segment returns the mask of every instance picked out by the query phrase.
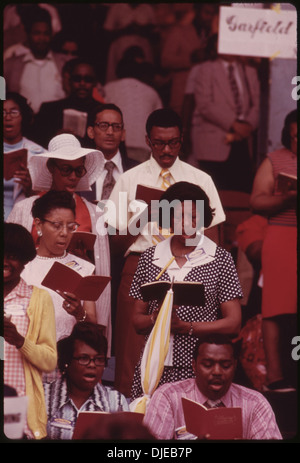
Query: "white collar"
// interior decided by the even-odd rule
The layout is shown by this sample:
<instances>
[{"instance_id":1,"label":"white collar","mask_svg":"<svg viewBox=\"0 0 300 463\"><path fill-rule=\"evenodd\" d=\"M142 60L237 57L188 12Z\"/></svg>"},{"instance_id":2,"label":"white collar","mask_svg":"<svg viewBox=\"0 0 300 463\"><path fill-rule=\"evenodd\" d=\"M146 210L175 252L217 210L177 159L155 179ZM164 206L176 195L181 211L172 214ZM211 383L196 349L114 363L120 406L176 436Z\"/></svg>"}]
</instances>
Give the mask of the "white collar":
<instances>
[{"instance_id":1,"label":"white collar","mask_svg":"<svg viewBox=\"0 0 300 463\"><path fill-rule=\"evenodd\" d=\"M162 169L162 168L158 163L153 156L152 152L151 155L148 162L149 162L149 165L154 176L156 173L158 178ZM179 155L175 160L172 166L169 168L168 169L175 181L176 181L176 175L180 166L180 162Z\"/></svg>"},{"instance_id":2,"label":"white collar","mask_svg":"<svg viewBox=\"0 0 300 463\"><path fill-rule=\"evenodd\" d=\"M202 238L199 242L194 251L187 255L187 261L185 265L192 268L193 267L206 264L214 260L217 246L216 243L211 240L204 235L202 235ZM170 237L157 244L155 250L153 259L153 263L160 268L164 268L166 264L170 261L172 257L171 246L171 241L172 237ZM178 268L177 264L175 260L173 260L169 267L170 270L174 268Z\"/></svg>"},{"instance_id":3,"label":"white collar","mask_svg":"<svg viewBox=\"0 0 300 463\"><path fill-rule=\"evenodd\" d=\"M115 165L117 169L120 173L123 171L122 164L122 160L121 155L119 149L116 154L110 159L105 159L105 163L110 161L114 162Z\"/></svg>"},{"instance_id":4,"label":"white collar","mask_svg":"<svg viewBox=\"0 0 300 463\"><path fill-rule=\"evenodd\" d=\"M53 54L51 50L48 52L44 59L39 60L35 58L31 51L32 50L28 50L28 52L23 55L23 61L24 63L28 62L41 61L48 61L53 60Z\"/></svg>"}]
</instances>

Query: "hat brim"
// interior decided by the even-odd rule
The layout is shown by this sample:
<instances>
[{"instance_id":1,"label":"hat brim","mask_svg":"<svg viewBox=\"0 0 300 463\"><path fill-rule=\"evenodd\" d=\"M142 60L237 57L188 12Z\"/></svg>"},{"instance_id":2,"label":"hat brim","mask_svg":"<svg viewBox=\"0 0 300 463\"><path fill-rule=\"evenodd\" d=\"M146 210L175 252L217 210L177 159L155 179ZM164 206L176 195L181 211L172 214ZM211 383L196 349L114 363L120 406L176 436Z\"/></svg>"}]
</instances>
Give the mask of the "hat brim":
<instances>
[{"instance_id":1,"label":"hat brim","mask_svg":"<svg viewBox=\"0 0 300 463\"><path fill-rule=\"evenodd\" d=\"M82 157L85 157L85 166L87 171L86 175L80 179L76 188L76 191L87 191L91 190L91 185L95 182L102 172L104 168L105 161L103 153L98 150L92 150L85 148L77 148L72 151L68 150L68 155L66 156L66 149L59 149L54 152L46 152L32 156L29 161L28 166L32 182L32 189L35 191L46 191L50 190L53 182L52 175L47 167L47 161L50 159L59 159L69 161L76 160Z\"/></svg>"}]
</instances>

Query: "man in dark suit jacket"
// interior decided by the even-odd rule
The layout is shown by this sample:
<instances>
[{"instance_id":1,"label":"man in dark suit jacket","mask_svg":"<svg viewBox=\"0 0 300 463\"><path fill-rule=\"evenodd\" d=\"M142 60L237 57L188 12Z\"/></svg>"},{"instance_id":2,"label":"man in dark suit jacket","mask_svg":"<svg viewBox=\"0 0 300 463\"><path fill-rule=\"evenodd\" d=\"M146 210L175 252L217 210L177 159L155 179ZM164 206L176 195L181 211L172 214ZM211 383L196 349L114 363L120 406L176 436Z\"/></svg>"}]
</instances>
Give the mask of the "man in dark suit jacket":
<instances>
[{"instance_id":1,"label":"man in dark suit jacket","mask_svg":"<svg viewBox=\"0 0 300 463\"><path fill-rule=\"evenodd\" d=\"M209 60L197 66L197 74L194 82L195 108L191 130L192 142L192 152L189 162L201 168L212 176L218 189L229 189L250 192L252 187L253 165L251 161L251 153L249 145L254 131L258 128L260 101L260 87L255 67L244 64L234 56L220 55L215 59ZM232 69L233 76L229 73Z\"/></svg>"},{"instance_id":2,"label":"man in dark suit jacket","mask_svg":"<svg viewBox=\"0 0 300 463\"><path fill-rule=\"evenodd\" d=\"M94 110L100 103L93 98L93 90L97 82L96 75L93 65L87 59L76 58L66 63L69 76L68 86L69 94L66 98L42 104L39 112L36 117L33 137L35 141L46 148L50 140L56 135L62 131L72 133L79 138L82 145L87 127L87 120L90 112ZM65 125L64 120L64 110L71 109L79 111L78 116L82 116L82 130L77 130Z\"/></svg>"}]
</instances>

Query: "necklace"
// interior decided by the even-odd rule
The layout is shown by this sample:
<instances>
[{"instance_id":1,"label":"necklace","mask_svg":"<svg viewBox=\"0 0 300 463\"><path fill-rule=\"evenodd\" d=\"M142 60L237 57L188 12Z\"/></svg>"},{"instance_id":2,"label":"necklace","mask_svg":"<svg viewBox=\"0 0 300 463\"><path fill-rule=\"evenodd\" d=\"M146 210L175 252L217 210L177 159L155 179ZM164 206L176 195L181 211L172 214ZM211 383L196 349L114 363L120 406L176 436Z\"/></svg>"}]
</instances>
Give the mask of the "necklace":
<instances>
[{"instance_id":1,"label":"necklace","mask_svg":"<svg viewBox=\"0 0 300 463\"><path fill-rule=\"evenodd\" d=\"M67 251L65 250L62 256L54 257L49 257L37 255L36 257L43 260L57 259L58 260L65 258L67 254Z\"/></svg>"}]
</instances>

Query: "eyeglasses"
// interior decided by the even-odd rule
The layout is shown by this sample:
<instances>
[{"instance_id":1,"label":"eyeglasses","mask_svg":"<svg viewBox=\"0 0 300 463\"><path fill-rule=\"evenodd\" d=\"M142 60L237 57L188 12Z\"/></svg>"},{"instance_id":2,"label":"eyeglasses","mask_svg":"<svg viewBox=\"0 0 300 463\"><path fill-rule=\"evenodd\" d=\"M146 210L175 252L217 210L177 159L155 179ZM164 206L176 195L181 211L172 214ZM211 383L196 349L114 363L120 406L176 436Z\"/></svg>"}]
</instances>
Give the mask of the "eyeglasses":
<instances>
[{"instance_id":1,"label":"eyeglasses","mask_svg":"<svg viewBox=\"0 0 300 463\"><path fill-rule=\"evenodd\" d=\"M104 366L106 362L105 358L99 356L93 357L91 357L87 355L83 355L78 357L73 357L74 360L78 361L79 364L84 366L88 366L92 360L94 362L95 366Z\"/></svg>"},{"instance_id":2,"label":"eyeglasses","mask_svg":"<svg viewBox=\"0 0 300 463\"><path fill-rule=\"evenodd\" d=\"M83 81L83 82L88 83L92 83L96 80L95 79L93 76L87 75L72 75L71 78L72 81L76 83L79 83Z\"/></svg>"},{"instance_id":3,"label":"eyeglasses","mask_svg":"<svg viewBox=\"0 0 300 463\"><path fill-rule=\"evenodd\" d=\"M74 172L75 172L76 177L81 178L87 173L85 166L81 165L77 167L73 167L69 165L58 166L56 163L54 163L56 167L60 172L62 176L66 177L70 175Z\"/></svg>"},{"instance_id":4,"label":"eyeglasses","mask_svg":"<svg viewBox=\"0 0 300 463\"><path fill-rule=\"evenodd\" d=\"M14 109L7 111L8 110L3 110L3 116L4 118L9 115L10 115L10 117L14 118L18 117L21 113L20 110L16 109Z\"/></svg>"},{"instance_id":5,"label":"eyeglasses","mask_svg":"<svg viewBox=\"0 0 300 463\"><path fill-rule=\"evenodd\" d=\"M179 138L175 138L164 142L166 141L160 140L153 140L155 141L150 140L151 145L155 148L160 151L164 149L167 145L169 146L171 150L175 149L181 146L181 139Z\"/></svg>"},{"instance_id":6,"label":"eyeglasses","mask_svg":"<svg viewBox=\"0 0 300 463\"><path fill-rule=\"evenodd\" d=\"M95 124L101 131L106 132L110 126L111 128L112 126L113 132L121 132L119 131L123 130L123 124L119 123L98 122L97 122L95 122Z\"/></svg>"},{"instance_id":7,"label":"eyeglasses","mask_svg":"<svg viewBox=\"0 0 300 463\"><path fill-rule=\"evenodd\" d=\"M63 229L64 225L66 226L68 232L73 233L78 229L79 225L78 223L74 222L72 222L64 224L63 222L53 221L51 221L47 219L40 219L44 222L46 222L50 223L55 231L59 232Z\"/></svg>"}]
</instances>

